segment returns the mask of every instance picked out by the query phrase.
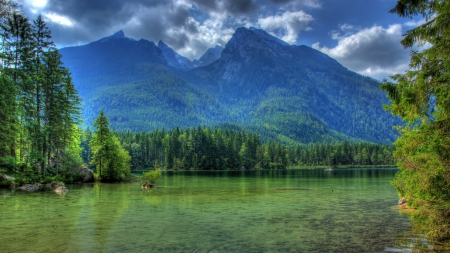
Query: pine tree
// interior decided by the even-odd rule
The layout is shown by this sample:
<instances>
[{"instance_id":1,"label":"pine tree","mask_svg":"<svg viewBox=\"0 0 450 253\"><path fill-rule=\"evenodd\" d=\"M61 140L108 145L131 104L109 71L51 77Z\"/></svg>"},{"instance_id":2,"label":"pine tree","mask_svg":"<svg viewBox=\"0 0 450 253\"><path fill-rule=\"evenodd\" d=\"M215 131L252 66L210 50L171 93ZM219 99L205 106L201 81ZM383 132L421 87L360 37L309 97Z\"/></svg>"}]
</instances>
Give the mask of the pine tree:
<instances>
[{"instance_id":1,"label":"pine tree","mask_svg":"<svg viewBox=\"0 0 450 253\"><path fill-rule=\"evenodd\" d=\"M16 88L14 83L10 79L10 78L2 74L0 76L0 142L0 157L10 156L14 156L14 145L16 132L18 128L17 126L16 107Z\"/></svg>"},{"instance_id":2,"label":"pine tree","mask_svg":"<svg viewBox=\"0 0 450 253\"><path fill-rule=\"evenodd\" d=\"M450 80L450 53L449 49L450 33L450 1L432 0L400 0L392 11L402 17L412 17L416 15L421 15L426 19L425 23L407 32L401 42L405 48L411 48L416 45L421 46L428 44L423 51L413 51L411 55L410 70L403 74L398 74L391 77L395 82L384 82L381 88L388 92L388 96L391 102L386 108L406 121L406 126L401 127L401 137L395 142L396 150L395 155L401 172L397 174L394 184L400 194L408 199L409 205L419 210L412 215L418 225L422 225L427 230L428 234L436 239L450 239L450 184L450 94L449 90Z\"/></svg>"},{"instance_id":3,"label":"pine tree","mask_svg":"<svg viewBox=\"0 0 450 253\"><path fill-rule=\"evenodd\" d=\"M123 149L117 137L113 135L109 128L109 122L102 109L99 116L94 123L96 130L91 140L90 145L93 154L91 164L96 166L99 179L105 181L120 181L126 179L130 173L130 163L131 159L127 151Z\"/></svg>"}]
</instances>

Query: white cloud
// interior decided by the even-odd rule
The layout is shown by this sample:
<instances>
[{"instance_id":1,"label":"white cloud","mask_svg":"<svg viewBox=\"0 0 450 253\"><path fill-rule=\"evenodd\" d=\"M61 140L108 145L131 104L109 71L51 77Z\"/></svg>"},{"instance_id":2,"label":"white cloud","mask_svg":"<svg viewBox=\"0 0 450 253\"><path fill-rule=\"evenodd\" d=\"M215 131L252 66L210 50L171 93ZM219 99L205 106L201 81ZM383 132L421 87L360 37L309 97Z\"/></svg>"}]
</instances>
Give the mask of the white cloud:
<instances>
[{"instance_id":1,"label":"white cloud","mask_svg":"<svg viewBox=\"0 0 450 253\"><path fill-rule=\"evenodd\" d=\"M287 11L280 15L270 16L263 18L258 18L258 23L261 28L274 35L291 44L295 44L299 33L302 31L313 29L307 25L313 20L312 16L302 11L294 12Z\"/></svg>"},{"instance_id":2,"label":"white cloud","mask_svg":"<svg viewBox=\"0 0 450 253\"><path fill-rule=\"evenodd\" d=\"M402 25L395 24L385 28L375 25L369 28L361 29L354 33L342 35L336 31L332 33L332 38L339 42L335 48L321 47L319 43L315 43L312 47L327 54L331 57L337 60L346 67L361 74L369 76L378 79L388 78L387 77L396 73L400 73L408 69L409 57L410 49L404 49L400 43L402 36ZM348 26L342 27L340 28L345 31Z\"/></svg>"},{"instance_id":3,"label":"white cloud","mask_svg":"<svg viewBox=\"0 0 450 253\"><path fill-rule=\"evenodd\" d=\"M404 24L405 26L412 27L417 27L425 23L427 21L424 19L420 19L422 20L412 20L405 23Z\"/></svg>"},{"instance_id":4,"label":"white cloud","mask_svg":"<svg viewBox=\"0 0 450 253\"><path fill-rule=\"evenodd\" d=\"M42 8L46 6L47 2L47 0L28 0L27 2L32 6L36 8Z\"/></svg>"},{"instance_id":5,"label":"white cloud","mask_svg":"<svg viewBox=\"0 0 450 253\"><path fill-rule=\"evenodd\" d=\"M59 15L54 13L46 13L42 14L45 18L54 23L56 23L60 25L65 26L71 27L74 26L74 23L68 18L64 16Z\"/></svg>"}]
</instances>

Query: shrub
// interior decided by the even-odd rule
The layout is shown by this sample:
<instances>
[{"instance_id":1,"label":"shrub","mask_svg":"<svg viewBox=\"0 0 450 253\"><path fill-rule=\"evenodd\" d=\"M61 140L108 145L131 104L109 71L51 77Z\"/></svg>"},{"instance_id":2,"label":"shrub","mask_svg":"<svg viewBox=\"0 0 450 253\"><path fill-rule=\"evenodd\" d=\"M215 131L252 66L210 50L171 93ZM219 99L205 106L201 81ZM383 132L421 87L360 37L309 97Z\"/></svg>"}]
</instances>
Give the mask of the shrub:
<instances>
[{"instance_id":1,"label":"shrub","mask_svg":"<svg viewBox=\"0 0 450 253\"><path fill-rule=\"evenodd\" d=\"M0 169L6 173L9 174L15 173L17 169L16 163L16 159L15 158L11 156L6 156L8 157L4 157L0 158Z\"/></svg>"},{"instance_id":2,"label":"shrub","mask_svg":"<svg viewBox=\"0 0 450 253\"><path fill-rule=\"evenodd\" d=\"M156 170L151 170L147 172L143 173L143 177L144 181L145 181L153 185L155 184L157 180L162 174L162 172L158 169L154 169Z\"/></svg>"}]
</instances>

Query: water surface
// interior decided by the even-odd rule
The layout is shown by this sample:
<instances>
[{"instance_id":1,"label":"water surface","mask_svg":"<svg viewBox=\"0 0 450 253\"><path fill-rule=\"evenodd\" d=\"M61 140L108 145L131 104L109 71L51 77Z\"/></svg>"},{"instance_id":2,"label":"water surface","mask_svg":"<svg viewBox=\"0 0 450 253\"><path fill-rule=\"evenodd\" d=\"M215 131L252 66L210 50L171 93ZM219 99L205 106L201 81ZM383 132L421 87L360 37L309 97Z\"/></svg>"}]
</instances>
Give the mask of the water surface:
<instances>
[{"instance_id":1,"label":"water surface","mask_svg":"<svg viewBox=\"0 0 450 253\"><path fill-rule=\"evenodd\" d=\"M50 192L27 193L7 190L0 190L1 252L235 252L370 252L403 251L397 242L403 233L410 230L411 224L407 216L395 208L398 198L396 191L389 183L396 173L396 169L344 169L329 173L322 170L236 171L168 172L157 182L158 189L141 190L138 183L70 185L68 194L60 196Z\"/></svg>"}]
</instances>

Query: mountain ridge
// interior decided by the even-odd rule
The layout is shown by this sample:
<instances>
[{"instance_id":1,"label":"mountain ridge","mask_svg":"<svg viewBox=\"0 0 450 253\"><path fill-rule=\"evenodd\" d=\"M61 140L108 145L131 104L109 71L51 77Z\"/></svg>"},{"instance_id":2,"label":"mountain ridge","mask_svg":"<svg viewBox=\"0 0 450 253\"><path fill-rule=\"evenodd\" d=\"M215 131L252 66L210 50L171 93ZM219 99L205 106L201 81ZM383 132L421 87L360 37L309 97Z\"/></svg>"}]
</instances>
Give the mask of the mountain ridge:
<instances>
[{"instance_id":1,"label":"mountain ridge","mask_svg":"<svg viewBox=\"0 0 450 253\"><path fill-rule=\"evenodd\" d=\"M216 125L226 123L237 124L268 136L267 138L291 142L338 141L346 138L364 140L374 142L392 142L396 137L396 133L390 128L399 121L382 110L382 104L387 102L384 93L378 89L379 82L350 71L329 56L310 47L291 45L259 29L253 28L238 28L224 48L215 47L215 55L210 63L197 67L194 62L180 55L161 41L156 45L151 41L129 39L120 31L112 35L86 45L70 49L61 49L64 63L72 70L75 84L90 110L85 114L89 125L96 114L95 108L103 108L107 114L132 114L133 108L156 112L143 117L136 117L129 121L129 125L111 120L111 127L119 130L150 131L155 129L141 122L155 122L165 115L154 111L167 111L167 117L173 119L182 119L186 117L185 121L176 120L180 127L189 127L197 125ZM156 94L162 94L170 99L160 99L166 104L140 101L134 101L135 107L126 106L131 97L123 97L118 90L134 87L135 82L145 85L160 87L152 91ZM181 86L198 92L190 92L191 99L183 100L186 105L183 110L168 110L177 103L173 98L181 95ZM97 99L103 97L116 97L126 110L111 106L108 99ZM199 97L208 97L209 106L202 106L197 102ZM101 50L91 53L100 44L111 51ZM160 82L179 87L174 89L161 86ZM91 66L96 70L88 70L84 64ZM107 87L116 87L113 93ZM154 104L155 108L145 107L150 104ZM110 64L114 72L108 71ZM167 123L167 128L175 126ZM91 52L87 58L85 52ZM111 62L103 62L109 58Z\"/></svg>"}]
</instances>

